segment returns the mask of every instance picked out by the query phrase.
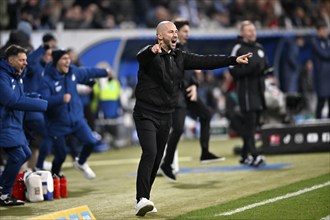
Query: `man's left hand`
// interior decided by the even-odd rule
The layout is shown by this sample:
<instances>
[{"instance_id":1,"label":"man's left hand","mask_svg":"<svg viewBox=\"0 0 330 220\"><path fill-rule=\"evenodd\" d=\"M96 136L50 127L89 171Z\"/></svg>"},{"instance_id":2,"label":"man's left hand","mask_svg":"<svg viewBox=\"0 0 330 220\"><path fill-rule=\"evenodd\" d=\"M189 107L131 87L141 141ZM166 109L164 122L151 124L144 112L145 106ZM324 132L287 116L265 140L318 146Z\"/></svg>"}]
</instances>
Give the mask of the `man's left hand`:
<instances>
[{"instance_id":1,"label":"man's left hand","mask_svg":"<svg viewBox=\"0 0 330 220\"><path fill-rule=\"evenodd\" d=\"M192 85L190 86L186 89L187 95L191 102L192 101L197 101L197 87L196 85Z\"/></svg>"}]
</instances>

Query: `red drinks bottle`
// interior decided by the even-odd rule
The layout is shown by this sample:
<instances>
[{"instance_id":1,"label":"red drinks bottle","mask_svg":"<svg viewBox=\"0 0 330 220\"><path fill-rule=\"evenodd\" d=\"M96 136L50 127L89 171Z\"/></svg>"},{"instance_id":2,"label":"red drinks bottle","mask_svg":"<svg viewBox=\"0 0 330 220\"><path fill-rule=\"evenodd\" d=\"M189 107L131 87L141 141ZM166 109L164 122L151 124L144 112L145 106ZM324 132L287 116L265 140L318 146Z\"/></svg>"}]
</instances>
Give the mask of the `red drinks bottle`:
<instances>
[{"instance_id":1,"label":"red drinks bottle","mask_svg":"<svg viewBox=\"0 0 330 220\"><path fill-rule=\"evenodd\" d=\"M57 199L61 197L60 192L61 194L60 189L60 179L55 173L53 176L54 187L54 191L53 198Z\"/></svg>"},{"instance_id":2,"label":"red drinks bottle","mask_svg":"<svg viewBox=\"0 0 330 220\"><path fill-rule=\"evenodd\" d=\"M63 199L64 198L68 197L67 185L67 181L65 176L62 174L60 177L60 195Z\"/></svg>"},{"instance_id":3,"label":"red drinks bottle","mask_svg":"<svg viewBox=\"0 0 330 220\"><path fill-rule=\"evenodd\" d=\"M16 198L23 201L26 200L25 195L25 186L24 181L21 177L18 181L18 187L19 195L21 196L17 197Z\"/></svg>"},{"instance_id":4,"label":"red drinks bottle","mask_svg":"<svg viewBox=\"0 0 330 220\"><path fill-rule=\"evenodd\" d=\"M15 183L13 187L12 193L13 195L16 199L24 201L25 199L25 187L24 180L21 178L19 178L19 179L15 181Z\"/></svg>"}]
</instances>

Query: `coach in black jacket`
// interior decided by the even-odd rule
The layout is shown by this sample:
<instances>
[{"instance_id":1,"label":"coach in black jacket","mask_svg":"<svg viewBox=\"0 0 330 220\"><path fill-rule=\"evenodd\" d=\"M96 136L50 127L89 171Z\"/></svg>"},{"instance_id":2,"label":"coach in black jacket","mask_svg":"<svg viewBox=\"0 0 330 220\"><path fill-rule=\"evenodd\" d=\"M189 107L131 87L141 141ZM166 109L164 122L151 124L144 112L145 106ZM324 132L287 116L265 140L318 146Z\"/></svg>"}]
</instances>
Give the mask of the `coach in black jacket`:
<instances>
[{"instance_id":1,"label":"coach in black jacket","mask_svg":"<svg viewBox=\"0 0 330 220\"><path fill-rule=\"evenodd\" d=\"M264 89L265 91L264 78L264 73L268 66L265 52L263 46L256 42L256 29L253 23L249 21L242 21L240 30L242 35L238 38L238 42L234 47L231 54L233 56L238 56L247 52L252 52L253 54L247 65L235 66L229 70L234 78L236 84L236 88L238 96L240 109L244 119L244 124L239 134L243 140L243 147L241 154L240 163L243 164L255 166L259 166L265 162L263 157L259 156L256 150L254 137L256 130L257 122L259 113L265 108Z\"/></svg>"},{"instance_id":2,"label":"coach in black jacket","mask_svg":"<svg viewBox=\"0 0 330 220\"><path fill-rule=\"evenodd\" d=\"M139 63L138 82L135 93L136 97L136 102L133 115L135 121L137 132L142 149L142 153L137 174L136 215L142 216L151 211L156 212L153 202L149 200L151 188L161 161L171 125L171 113L173 112L178 100L178 96L184 74L184 70L205 69L213 69L236 64L248 64L248 54L237 57L214 55L203 56L184 52L179 49L175 49L178 37L176 27L172 22L164 21L158 24L156 31L158 43L154 45L147 46L137 53L137 58Z\"/></svg>"}]
</instances>

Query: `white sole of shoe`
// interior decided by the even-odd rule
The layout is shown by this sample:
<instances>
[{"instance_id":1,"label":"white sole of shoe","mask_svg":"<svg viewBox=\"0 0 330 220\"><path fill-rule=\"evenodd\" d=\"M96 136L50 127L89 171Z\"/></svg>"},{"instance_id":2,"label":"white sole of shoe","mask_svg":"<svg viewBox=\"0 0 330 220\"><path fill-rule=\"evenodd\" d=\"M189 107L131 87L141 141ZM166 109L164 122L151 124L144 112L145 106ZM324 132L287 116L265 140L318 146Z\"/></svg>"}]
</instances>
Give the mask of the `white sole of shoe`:
<instances>
[{"instance_id":1,"label":"white sole of shoe","mask_svg":"<svg viewBox=\"0 0 330 220\"><path fill-rule=\"evenodd\" d=\"M78 166L78 165L74 163L73 166L73 167L79 171L80 173L81 171L81 173L86 179L91 180L95 179L96 177L95 173L93 176L91 176L85 173L83 169Z\"/></svg>"},{"instance_id":2,"label":"white sole of shoe","mask_svg":"<svg viewBox=\"0 0 330 220\"><path fill-rule=\"evenodd\" d=\"M156 207L155 207L149 212L148 213L152 214L153 213L157 213L158 211Z\"/></svg>"},{"instance_id":3,"label":"white sole of shoe","mask_svg":"<svg viewBox=\"0 0 330 220\"><path fill-rule=\"evenodd\" d=\"M145 214L153 210L154 206L152 205L147 205L141 208L136 212L136 216L145 216Z\"/></svg>"},{"instance_id":4,"label":"white sole of shoe","mask_svg":"<svg viewBox=\"0 0 330 220\"><path fill-rule=\"evenodd\" d=\"M227 159L224 157L215 159L210 160L206 160L200 162L203 164L204 164L216 162L224 161Z\"/></svg>"}]
</instances>

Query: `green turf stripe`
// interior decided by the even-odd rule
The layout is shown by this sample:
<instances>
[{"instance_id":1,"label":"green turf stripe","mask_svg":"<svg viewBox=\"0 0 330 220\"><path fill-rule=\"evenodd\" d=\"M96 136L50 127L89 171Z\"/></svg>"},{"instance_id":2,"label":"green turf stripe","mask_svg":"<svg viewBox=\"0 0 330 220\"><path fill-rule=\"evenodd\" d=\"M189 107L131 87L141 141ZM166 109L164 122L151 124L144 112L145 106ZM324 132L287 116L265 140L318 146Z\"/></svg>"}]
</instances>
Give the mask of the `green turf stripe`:
<instances>
[{"instance_id":1,"label":"green turf stripe","mask_svg":"<svg viewBox=\"0 0 330 220\"><path fill-rule=\"evenodd\" d=\"M295 192L302 189L311 187L315 185L321 184L330 181L330 173L314 178L294 183L289 185L266 191L246 197L242 198L222 204L219 204L215 206L187 213L187 214L179 216L173 219L228 219L237 219L235 214L235 217L215 217L215 215L223 212L227 212L235 209L255 203L260 202L272 198ZM329 187L326 187L327 192L329 192ZM329 197L329 193L324 196ZM254 211L253 209L249 211Z\"/></svg>"}]
</instances>

